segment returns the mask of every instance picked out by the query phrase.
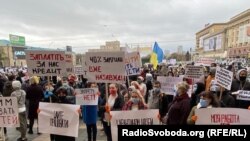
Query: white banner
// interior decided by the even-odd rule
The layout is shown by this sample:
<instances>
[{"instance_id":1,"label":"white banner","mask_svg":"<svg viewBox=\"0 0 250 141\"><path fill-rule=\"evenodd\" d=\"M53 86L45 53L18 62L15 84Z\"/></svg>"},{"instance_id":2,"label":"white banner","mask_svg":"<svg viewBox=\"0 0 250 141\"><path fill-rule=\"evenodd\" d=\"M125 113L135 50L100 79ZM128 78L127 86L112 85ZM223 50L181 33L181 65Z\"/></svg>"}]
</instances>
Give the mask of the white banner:
<instances>
[{"instance_id":1,"label":"white banner","mask_svg":"<svg viewBox=\"0 0 250 141\"><path fill-rule=\"evenodd\" d=\"M141 73L140 70L141 66L142 66L140 54L139 52L132 52L130 53L126 53L125 60L125 67L127 76L134 75L139 75Z\"/></svg>"},{"instance_id":2,"label":"white banner","mask_svg":"<svg viewBox=\"0 0 250 141\"><path fill-rule=\"evenodd\" d=\"M76 94L75 99L76 97L76 104L79 105L97 105L98 103L98 89L96 88L86 88L84 89L75 89Z\"/></svg>"},{"instance_id":3,"label":"white banner","mask_svg":"<svg viewBox=\"0 0 250 141\"><path fill-rule=\"evenodd\" d=\"M241 100L250 101L250 91L246 91L240 90L238 95L237 96L237 100ZM250 105L249 104L249 106L250 106Z\"/></svg>"},{"instance_id":4,"label":"white banner","mask_svg":"<svg viewBox=\"0 0 250 141\"><path fill-rule=\"evenodd\" d=\"M249 121L250 113L248 109L232 108L200 108L202 109L197 109L195 112L196 117L197 115L197 121L194 123L197 125L250 125L250 119Z\"/></svg>"},{"instance_id":5,"label":"white banner","mask_svg":"<svg viewBox=\"0 0 250 141\"><path fill-rule=\"evenodd\" d=\"M15 97L0 97L0 127L19 127L20 125L18 117L19 112L18 109L17 98Z\"/></svg>"},{"instance_id":6,"label":"white banner","mask_svg":"<svg viewBox=\"0 0 250 141\"><path fill-rule=\"evenodd\" d=\"M42 133L54 134L67 136L78 137L79 121L79 113L76 111L81 107L78 105L63 104L53 103L48 103L40 102L39 105L40 112L38 115L38 123L39 131Z\"/></svg>"},{"instance_id":7,"label":"white banner","mask_svg":"<svg viewBox=\"0 0 250 141\"><path fill-rule=\"evenodd\" d=\"M186 78L200 79L204 74L204 70L202 66L186 66L185 75Z\"/></svg>"},{"instance_id":8,"label":"white banner","mask_svg":"<svg viewBox=\"0 0 250 141\"><path fill-rule=\"evenodd\" d=\"M87 74L86 78L87 77L89 82L106 83L124 83L126 79L125 72L125 52L111 52L113 53L107 52L87 52L86 55Z\"/></svg>"},{"instance_id":9,"label":"white banner","mask_svg":"<svg viewBox=\"0 0 250 141\"><path fill-rule=\"evenodd\" d=\"M65 55L65 61L66 71L67 75L75 73L74 72L73 68L74 70L73 60L73 56L71 52L66 52Z\"/></svg>"},{"instance_id":10,"label":"white banner","mask_svg":"<svg viewBox=\"0 0 250 141\"><path fill-rule=\"evenodd\" d=\"M215 63L215 59L213 58L198 58L196 62L195 60L195 66L201 66L199 65L207 66L211 66L212 63Z\"/></svg>"},{"instance_id":11,"label":"white banner","mask_svg":"<svg viewBox=\"0 0 250 141\"><path fill-rule=\"evenodd\" d=\"M174 94L176 93L174 88L175 88L177 84L183 81L183 77L170 77L158 76L157 78L157 82L158 80L161 84L161 89L164 93L172 95L176 95Z\"/></svg>"},{"instance_id":12,"label":"white banner","mask_svg":"<svg viewBox=\"0 0 250 141\"><path fill-rule=\"evenodd\" d=\"M84 70L82 66L76 66L75 65L74 70L75 75L83 75L84 74Z\"/></svg>"},{"instance_id":13,"label":"white banner","mask_svg":"<svg viewBox=\"0 0 250 141\"><path fill-rule=\"evenodd\" d=\"M118 126L116 125L155 125L159 124L159 121L158 116L159 110L155 109L149 109L147 110L127 111L111 111L111 117L112 115L111 122L111 127L112 139L113 141L117 141L118 139Z\"/></svg>"},{"instance_id":14,"label":"white banner","mask_svg":"<svg viewBox=\"0 0 250 141\"><path fill-rule=\"evenodd\" d=\"M43 76L50 76L63 75L66 73L65 64L65 52L63 51L50 51L32 50L26 50L26 59L28 68L28 72L30 75Z\"/></svg>"},{"instance_id":15,"label":"white banner","mask_svg":"<svg viewBox=\"0 0 250 141\"><path fill-rule=\"evenodd\" d=\"M215 82L219 85L227 89L227 90L231 90L231 86L233 78L233 72L230 71L219 67L217 67L216 70L215 78Z\"/></svg>"}]
</instances>

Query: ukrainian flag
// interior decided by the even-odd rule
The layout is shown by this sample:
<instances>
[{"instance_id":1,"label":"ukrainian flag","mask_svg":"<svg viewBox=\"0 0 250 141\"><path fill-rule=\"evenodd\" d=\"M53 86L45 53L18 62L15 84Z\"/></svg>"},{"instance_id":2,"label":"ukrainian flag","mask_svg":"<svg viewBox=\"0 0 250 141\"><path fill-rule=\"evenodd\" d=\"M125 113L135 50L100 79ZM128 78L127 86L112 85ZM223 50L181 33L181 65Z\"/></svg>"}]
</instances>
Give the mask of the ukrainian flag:
<instances>
[{"instance_id":1,"label":"ukrainian flag","mask_svg":"<svg viewBox=\"0 0 250 141\"><path fill-rule=\"evenodd\" d=\"M150 58L150 63L153 64L154 69L156 69L156 68L159 62L160 63L161 63L164 57L163 51L159 46L157 42L155 42L154 46L153 51Z\"/></svg>"}]
</instances>

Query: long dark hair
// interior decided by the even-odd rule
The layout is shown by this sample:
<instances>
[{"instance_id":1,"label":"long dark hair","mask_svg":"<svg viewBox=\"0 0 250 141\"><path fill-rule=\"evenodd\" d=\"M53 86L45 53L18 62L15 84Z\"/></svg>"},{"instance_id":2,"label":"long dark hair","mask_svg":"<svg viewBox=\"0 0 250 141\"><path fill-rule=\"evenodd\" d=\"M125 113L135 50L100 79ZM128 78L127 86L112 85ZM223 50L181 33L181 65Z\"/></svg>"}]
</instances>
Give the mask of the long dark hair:
<instances>
[{"instance_id":1,"label":"long dark hair","mask_svg":"<svg viewBox=\"0 0 250 141\"><path fill-rule=\"evenodd\" d=\"M212 94L214 93L210 91L204 91L200 94L200 98L202 96L206 98L211 99L211 101L210 105L212 105L212 107L220 107L220 103L216 95Z\"/></svg>"}]
</instances>

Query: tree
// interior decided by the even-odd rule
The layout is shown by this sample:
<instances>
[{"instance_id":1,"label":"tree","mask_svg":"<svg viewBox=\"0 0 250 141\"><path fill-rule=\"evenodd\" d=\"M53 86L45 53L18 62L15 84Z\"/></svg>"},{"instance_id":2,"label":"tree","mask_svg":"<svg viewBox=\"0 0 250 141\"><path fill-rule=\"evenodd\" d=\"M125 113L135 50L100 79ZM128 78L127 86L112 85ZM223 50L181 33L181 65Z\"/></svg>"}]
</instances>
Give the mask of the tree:
<instances>
[{"instance_id":1,"label":"tree","mask_svg":"<svg viewBox=\"0 0 250 141\"><path fill-rule=\"evenodd\" d=\"M3 60L4 62L7 58L4 52L3 48L0 48L0 67L3 67Z\"/></svg>"}]
</instances>

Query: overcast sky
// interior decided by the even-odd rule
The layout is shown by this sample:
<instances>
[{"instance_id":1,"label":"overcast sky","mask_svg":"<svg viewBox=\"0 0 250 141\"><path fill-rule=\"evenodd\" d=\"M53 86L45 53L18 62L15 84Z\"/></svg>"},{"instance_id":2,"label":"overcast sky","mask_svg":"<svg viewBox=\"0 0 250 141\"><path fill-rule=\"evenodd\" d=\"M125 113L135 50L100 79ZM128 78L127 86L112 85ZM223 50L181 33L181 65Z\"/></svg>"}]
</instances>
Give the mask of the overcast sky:
<instances>
[{"instance_id":1,"label":"overcast sky","mask_svg":"<svg viewBox=\"0 0 250 141\"><path fill-rule=\"evenodd\" d=\"M152 45L155 40L165 50L175 51L178 45L182 45L185 50L195 46L195 33L202 29L206 23L223 22L227 22L232 17L250 8L250 0L4 0L0 0L0 39L8 39L10 34L22 35L26 37L26 44L32 46L56 48L63 48L67 45L72 46L74 52L83 52L90 48L99 48L100 45L105 44L105 41L119 40L123 44L134 45L138 44L143 45Z\"/></svg>"}]
</instances>

